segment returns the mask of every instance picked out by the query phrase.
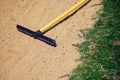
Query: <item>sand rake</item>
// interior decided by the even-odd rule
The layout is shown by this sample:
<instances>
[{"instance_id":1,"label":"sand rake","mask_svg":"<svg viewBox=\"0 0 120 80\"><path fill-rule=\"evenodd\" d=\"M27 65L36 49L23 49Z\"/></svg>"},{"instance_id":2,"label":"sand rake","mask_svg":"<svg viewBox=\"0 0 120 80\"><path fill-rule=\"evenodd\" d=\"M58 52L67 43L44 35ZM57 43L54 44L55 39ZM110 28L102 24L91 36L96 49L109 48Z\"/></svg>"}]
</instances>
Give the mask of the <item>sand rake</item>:
<instances>
[{"instance_id":1,"label":"sand rake","mask_svg":"<svg viewBox=\"0 0 120 80\"><path fill-rule=\"evenodd\" d=\"M55 40L45 36L43 34L50 29L57 23L61 20L65 18L67 16L72 12L84 4L88 2L88 0L80 0L80 2L79 2L69 9L62 14L56 18L54 19L46 25L39 30L35 31L33 31L20 25L16 25L16 26L18 30L18 31L23 32L23 33L35 38L36 39L40 40L55 47L57 46L56 41Z\"/></svg>"}]
</instances>

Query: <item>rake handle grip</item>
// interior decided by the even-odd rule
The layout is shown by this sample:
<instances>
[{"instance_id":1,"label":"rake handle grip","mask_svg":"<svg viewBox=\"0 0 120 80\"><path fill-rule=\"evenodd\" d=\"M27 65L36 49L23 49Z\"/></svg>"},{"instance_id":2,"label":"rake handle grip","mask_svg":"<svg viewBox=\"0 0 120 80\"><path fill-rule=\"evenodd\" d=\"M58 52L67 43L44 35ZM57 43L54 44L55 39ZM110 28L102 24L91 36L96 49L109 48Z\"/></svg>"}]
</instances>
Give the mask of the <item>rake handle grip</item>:
<instances>
[{"instance_id":1,"label":"rake handle grip","mask_svg":"<svg viewBox=\"0 0 120 80\"><path fill-rule=\"evenodd\" d=\"M81 5L87 1L88 0L82 0L76 4L72 7L59 16L58 17L54 19L46 25L40 29L41 33L43 33L47 31L48 30L53 27L54 23L55 24L66 16L70 14L70 13L76 9Z\"/></svg>"}]
</instances>

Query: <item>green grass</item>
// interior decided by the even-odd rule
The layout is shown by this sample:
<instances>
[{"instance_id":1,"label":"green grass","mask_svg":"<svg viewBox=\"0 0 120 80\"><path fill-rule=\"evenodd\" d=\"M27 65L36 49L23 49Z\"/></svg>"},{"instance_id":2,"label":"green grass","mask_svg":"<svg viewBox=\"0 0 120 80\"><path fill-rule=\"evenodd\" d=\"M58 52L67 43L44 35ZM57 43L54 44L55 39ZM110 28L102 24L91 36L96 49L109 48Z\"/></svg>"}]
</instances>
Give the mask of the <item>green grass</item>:
<instances>
[{"instance_id":1,"label":"green grass","mask_svg":"<svg viewBox=\"0 0 120 80\"><path fill-rule=\"evenodd\" d=\"M73 70L72 75L70 75L70 79L68 80L115 80L116 75L117 76L120 76L120 41L119 42L120 38L120 0L103 0L101 3L102 6L103 4L103 8L99 11L97 13L98 17L98 21L94 24L93 28L88 30L84 32L84 37L87 40L80 44L78 48L79 48L80 56L81 54L80 61L83 63L76 67L78 68Z\"/></svg>"}]
</instances>

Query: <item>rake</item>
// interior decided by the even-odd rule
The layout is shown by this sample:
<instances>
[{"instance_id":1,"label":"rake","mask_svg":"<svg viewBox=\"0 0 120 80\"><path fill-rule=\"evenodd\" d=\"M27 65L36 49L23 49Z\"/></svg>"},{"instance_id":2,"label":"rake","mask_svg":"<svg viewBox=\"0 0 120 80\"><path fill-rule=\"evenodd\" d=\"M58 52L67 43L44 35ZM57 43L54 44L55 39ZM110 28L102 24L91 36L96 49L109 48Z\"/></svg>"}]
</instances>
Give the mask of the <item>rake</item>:
<instances>
[{"instance_id":1,"label":"rake","mask_svg":"<svg viewBox=\"0 0 120 80\"><path fill-rule=\"evenodd\" d=\"M57 46L56 41L55 40L43 35L45 32L52 28L53 28L54 25L67 16L72 12L78 8L82 5L88 2L88 0L82 0L76 4L62 14L54 19L46 25L39 30L35 31L33 31L20 25L16 25L18 31L23 32L23 33L35 38L36 39L40 40L55 47Z\"/></svg>"}]
</instances>

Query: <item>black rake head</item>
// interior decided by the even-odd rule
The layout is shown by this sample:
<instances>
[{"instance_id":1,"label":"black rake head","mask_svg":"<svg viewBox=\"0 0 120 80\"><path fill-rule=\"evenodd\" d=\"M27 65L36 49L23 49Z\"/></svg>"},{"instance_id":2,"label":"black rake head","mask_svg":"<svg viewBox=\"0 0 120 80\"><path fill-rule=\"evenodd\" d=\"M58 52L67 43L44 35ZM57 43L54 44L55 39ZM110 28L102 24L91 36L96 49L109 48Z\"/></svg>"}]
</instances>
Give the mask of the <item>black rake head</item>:
<instances>
[{"instance_id":1,"label":"black rake head","mask_svg":"<svg viewBox=\"0 0 120 80\"><path fill-rule=\"evenodd\" d=\"M42 41L46 43L55 47L57 46L56 43L56 41L50 38L43 35L40 31L40 30L35 31L35 32L31 30L20 25L16 25L18 31L23 32L23 33L28 35L34 38Z\"/></svg>"}]
</instances>

